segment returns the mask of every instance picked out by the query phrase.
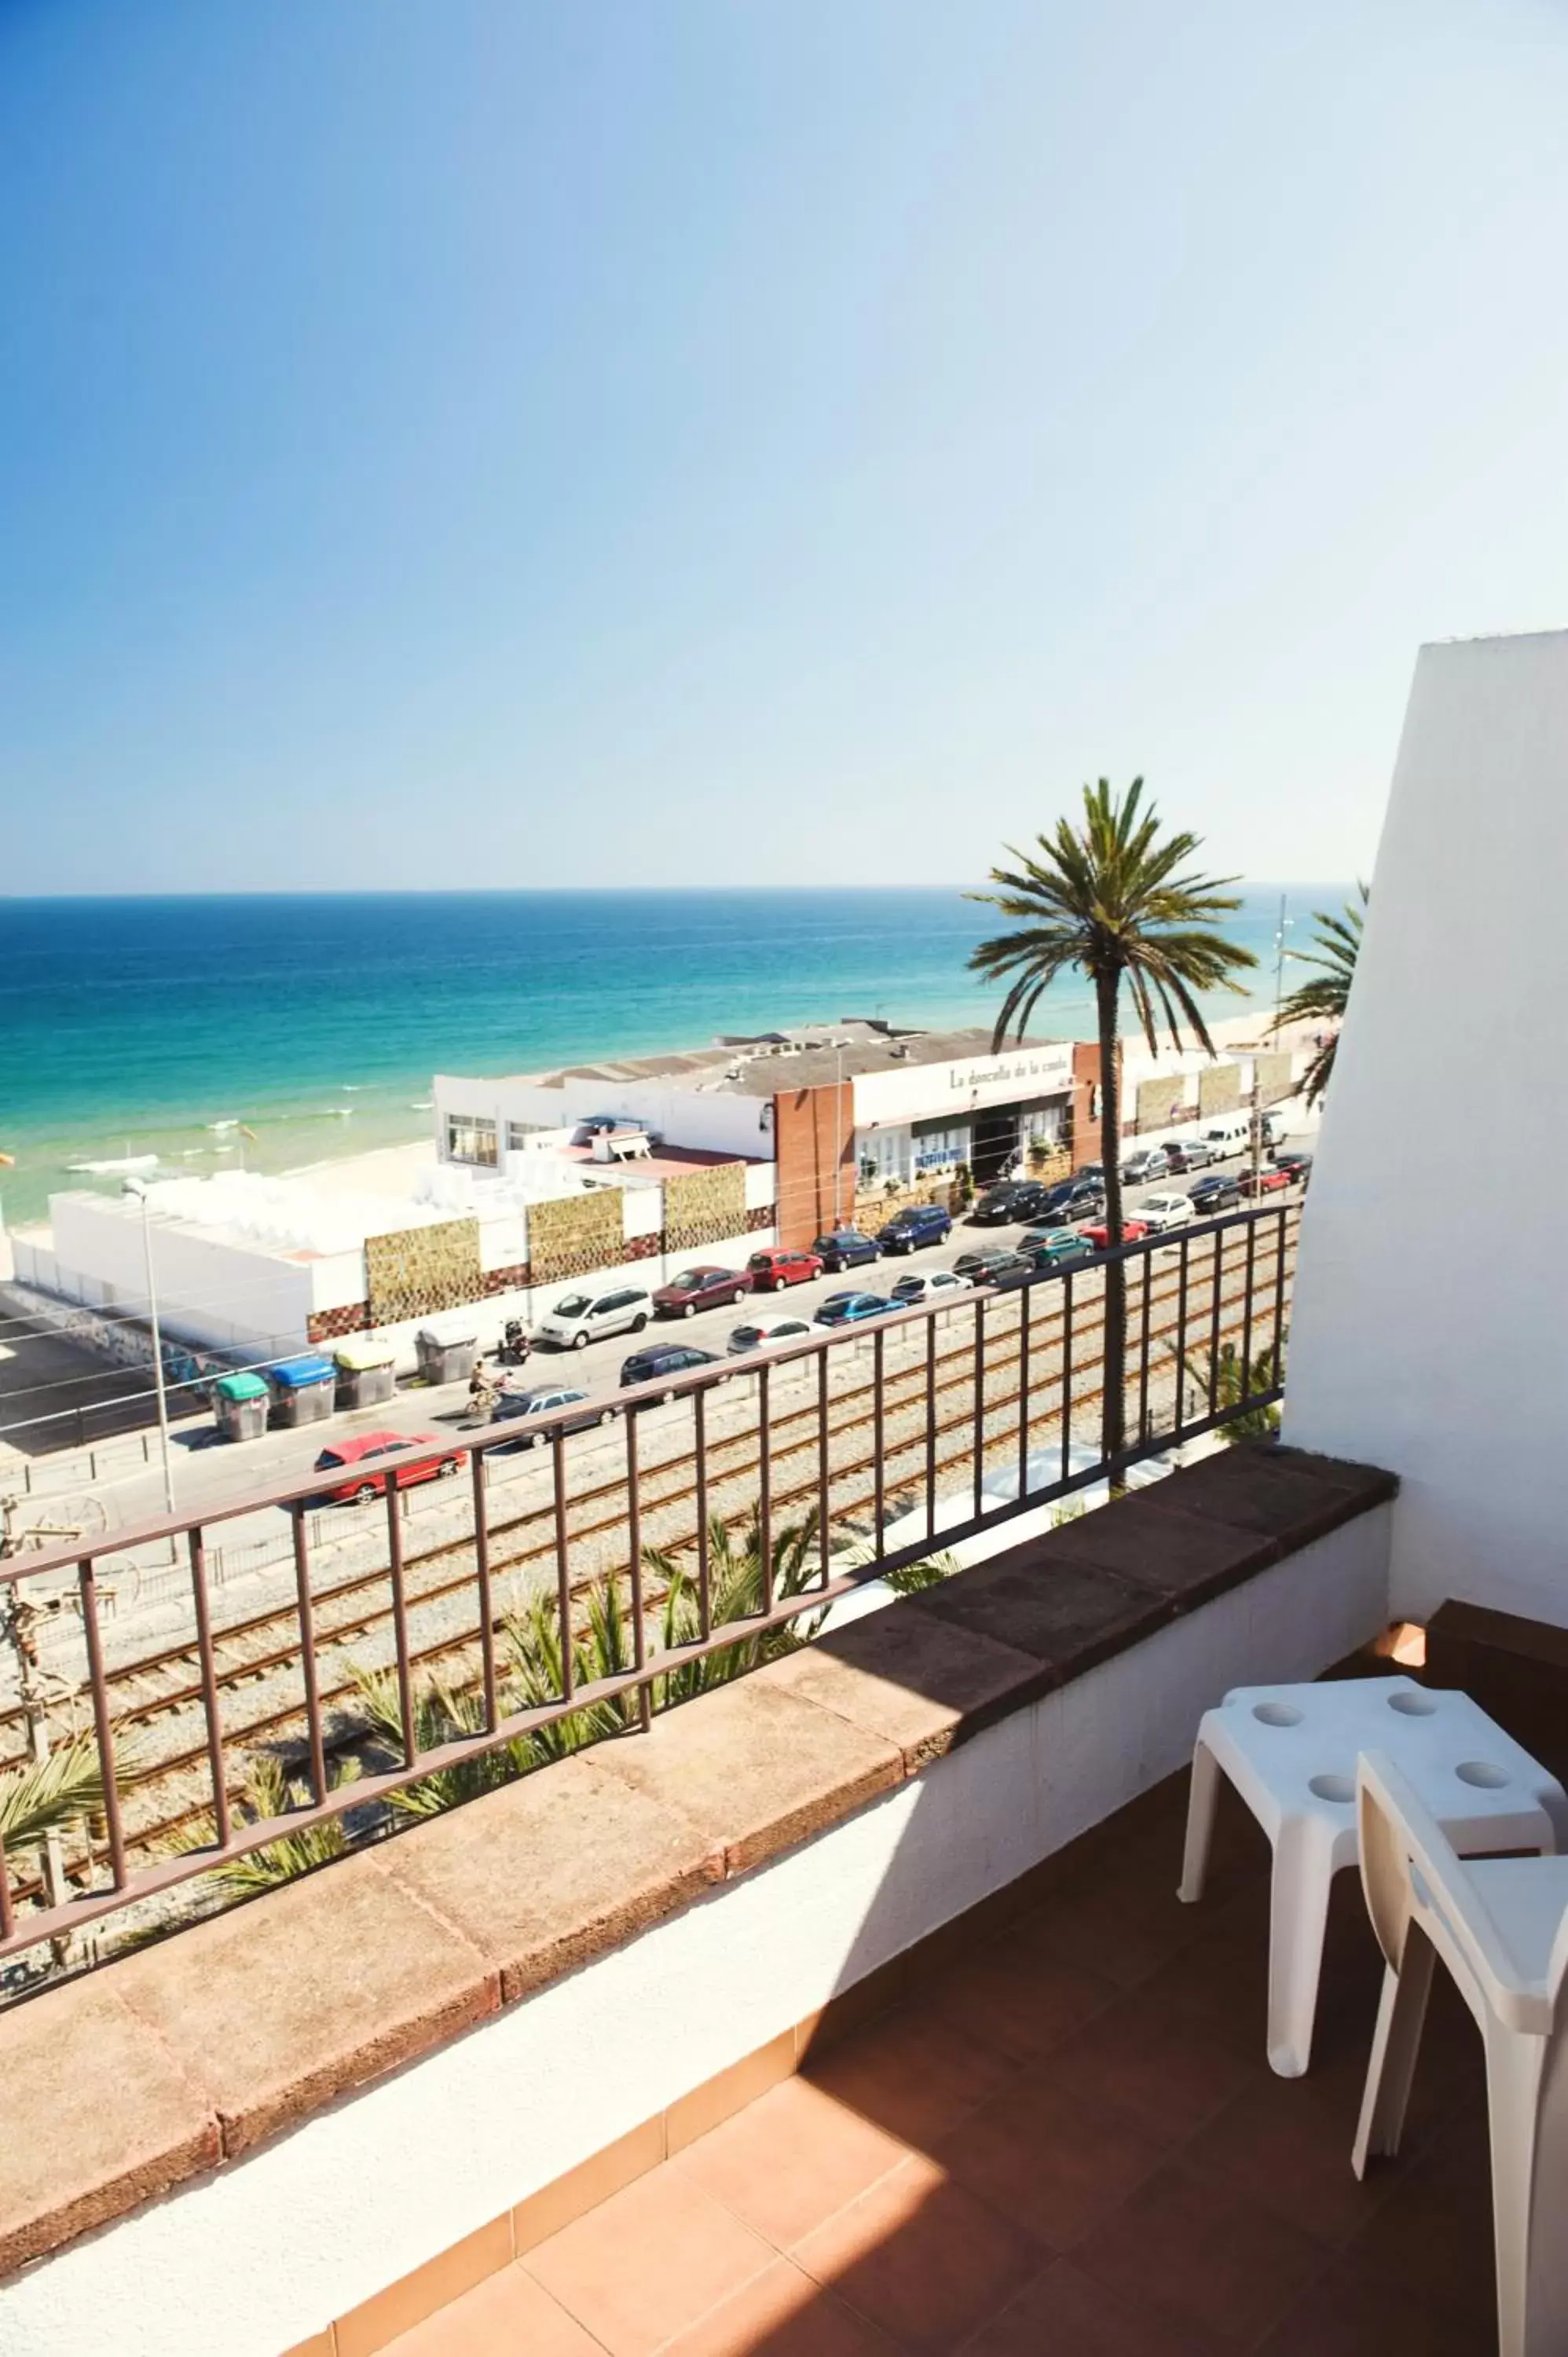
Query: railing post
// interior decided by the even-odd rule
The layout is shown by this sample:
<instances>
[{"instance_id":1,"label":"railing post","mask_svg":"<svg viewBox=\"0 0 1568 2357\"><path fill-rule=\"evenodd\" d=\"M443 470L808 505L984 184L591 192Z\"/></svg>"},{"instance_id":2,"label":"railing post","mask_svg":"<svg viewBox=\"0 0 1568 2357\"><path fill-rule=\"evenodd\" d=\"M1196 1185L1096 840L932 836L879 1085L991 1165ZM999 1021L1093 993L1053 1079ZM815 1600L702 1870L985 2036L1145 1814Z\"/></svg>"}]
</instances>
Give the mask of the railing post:
<instances>
[{"instance_id":1,"label":"railing post","mask_svg":"<svg viewBox=\"0 0 1568 2357\"><path fill-rule=\"evenodd\" d=\"M126 1881L125 1855L109 1699L104 1673L98 1614L95 1566L91 1557L79 1563L79 1588L98 1754L104 1792L104 1813L113 1887L123 1890Z\"/></svg>"}]
</instances>

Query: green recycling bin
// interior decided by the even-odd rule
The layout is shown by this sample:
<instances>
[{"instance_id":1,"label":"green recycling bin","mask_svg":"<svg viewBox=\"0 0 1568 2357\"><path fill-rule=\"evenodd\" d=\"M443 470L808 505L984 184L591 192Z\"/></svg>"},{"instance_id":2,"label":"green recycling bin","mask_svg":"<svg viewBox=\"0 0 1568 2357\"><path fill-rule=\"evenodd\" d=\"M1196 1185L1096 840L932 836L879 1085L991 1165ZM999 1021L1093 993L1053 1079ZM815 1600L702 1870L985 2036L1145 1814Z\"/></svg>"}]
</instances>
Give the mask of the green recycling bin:
<instances>
[{"instance_id":1,"label":"green recycling bin","mask_svg":"<svg viewBox=\"0 0 1568 2357\"><path fill-rule=\"evenodd\" d=\"M268 1385L259 1375L250 1372L238 1372L220 1378L213 1387L213 1405L216 1424L220 1434L229 1440L241 1441L262 1436L267 1428L270 1403Z\"/></svg>"}]
</instances>

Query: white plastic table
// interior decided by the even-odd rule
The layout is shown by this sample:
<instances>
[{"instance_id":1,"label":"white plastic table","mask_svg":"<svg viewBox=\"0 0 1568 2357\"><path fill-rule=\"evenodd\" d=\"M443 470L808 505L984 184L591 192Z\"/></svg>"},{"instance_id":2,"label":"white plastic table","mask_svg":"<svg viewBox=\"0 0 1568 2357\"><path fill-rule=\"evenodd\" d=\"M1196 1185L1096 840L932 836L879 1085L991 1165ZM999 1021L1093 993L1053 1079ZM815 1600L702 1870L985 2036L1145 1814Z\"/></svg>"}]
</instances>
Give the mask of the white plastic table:
<instances>
[{"instance_id":1,"label":"white plastic table","mask_svg":"<svg viewBox=\"0 0 1568 2357\"><path fill-rule=\"evenodd\" d=\"M1300 2076L1308 2067L1330 1886L1335 1874L1357 1863L1356 1770L1360 1751L1378 1750L1393 1758L1460 1856L1514 1851L1550 1853L1568 1844L1568 1797L1556 1781L1462 1692L1429 1689L1404 1676L1236 1688L1201 1720L1194 1755L1180 1900L1195 1903L1203 1889L1220 1774L1227 1776L1268 1835L1273 1850L1267 2029L1269 2061L1279 2075Z\"/></svg>"}]
</instances>

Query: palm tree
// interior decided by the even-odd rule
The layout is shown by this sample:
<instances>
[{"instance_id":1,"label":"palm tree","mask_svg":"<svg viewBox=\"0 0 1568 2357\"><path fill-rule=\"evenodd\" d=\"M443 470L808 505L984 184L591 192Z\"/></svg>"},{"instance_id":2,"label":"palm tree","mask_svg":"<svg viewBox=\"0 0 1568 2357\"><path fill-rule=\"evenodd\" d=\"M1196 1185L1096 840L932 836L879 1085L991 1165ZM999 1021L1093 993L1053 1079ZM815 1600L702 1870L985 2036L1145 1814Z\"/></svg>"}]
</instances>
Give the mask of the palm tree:
<instances>
[{"instance_id":1,"label":"palm tree","mask_svg":"<svg viewBox=\"0 0 1568 2357\"><path fill-rule=\"evenodd\" d=\"M1138 778L1123 794L1113 794L1107 780L1084 788L1081 826L1063 817L1030 855L1008 849L1018 867L992 869L993 892L970 894L1022 924L978 944L969 963L990 980L1011 979L993 1028L993 1050L1002 1049L1010 1028L1020 1041L1042 993L1069 969L1086 974L1094 987L1100 1054L1101 1141L1110 1240L1122 1239L1119 1027L1122 981L1152 1054L1162 1017L1179 1052L1182 1019L1211 1056L1214 1047L1194 993L1241 988L1234 974L1257 963L1253 954L1209 928L1212 920L1241 905L1225 888L1238 880L1181 872L1200 844L1188 831L1162 835L1158 814ZM1125 1265L1119 1257L1106 1264L1102 1449L1113 1468L1124 1447Z\"/></svg>"},{"instance_id":2,"label":"palm tree","mask_svg":"<svg viewBox=\"0 0 1568 2357\"><path fill-rule=\"evenodd\" d=\"M1359 881L1356 899L1347 903L1339 916L1315 910L1316 954L1300 952L1290 954L1319 972L1284 998L1271 1028L1277 1032L1288 1023L1308 1020L1333 1024L1335 1031L1316 1054L1304 1077L1303 1091L1307 1105L1324 1098L1334 1066L1338 1028L1343 1021L1361 946L1365 912L1369 901L1369 887Z\"/></svg>"}]
</instances>

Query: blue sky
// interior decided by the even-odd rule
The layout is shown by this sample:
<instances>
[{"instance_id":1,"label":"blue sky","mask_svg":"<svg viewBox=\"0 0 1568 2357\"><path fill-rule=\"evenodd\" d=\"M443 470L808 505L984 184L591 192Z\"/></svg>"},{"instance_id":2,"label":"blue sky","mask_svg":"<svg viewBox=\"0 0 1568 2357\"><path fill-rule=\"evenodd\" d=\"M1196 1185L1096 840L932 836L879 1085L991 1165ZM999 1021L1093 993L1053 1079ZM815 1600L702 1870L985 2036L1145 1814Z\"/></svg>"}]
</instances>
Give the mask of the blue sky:
<instances>
[{"instance_id":1,"label":"blue sky","mask_svg":"<svg viewBox=\"0 0 1568 2357\"><path fill-rule=\"evenodd\" d=\"M1568 11L1556 0L0 0L0 769L8 891L970 879L1098 772L1146 771L1166 813L1204 831L1216 864L1257 877L1348 875L1369 864L1415 646L1423 638L1564 623Z\"/></svg>"}]
</instances>

